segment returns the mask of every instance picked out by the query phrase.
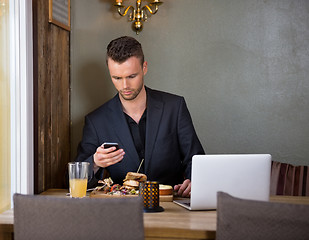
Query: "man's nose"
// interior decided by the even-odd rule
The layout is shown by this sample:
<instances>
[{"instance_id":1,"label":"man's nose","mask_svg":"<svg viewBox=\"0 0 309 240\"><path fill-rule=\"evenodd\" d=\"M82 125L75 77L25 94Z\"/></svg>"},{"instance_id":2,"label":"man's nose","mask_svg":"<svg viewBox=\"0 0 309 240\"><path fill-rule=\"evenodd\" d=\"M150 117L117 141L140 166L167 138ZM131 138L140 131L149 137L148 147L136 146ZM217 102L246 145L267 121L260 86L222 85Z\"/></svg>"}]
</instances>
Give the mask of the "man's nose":
<instances>
[{"instance_id":1,"label":"man's nose","mask_svg":"<svg viewBox=\"0 0 309 240\"><path fill-rule=\"evenodd\" d=\"M127 88L128 84L127 79L124 78L123 81L123 87L124 89Z\"/></svg>"}]
</instances>

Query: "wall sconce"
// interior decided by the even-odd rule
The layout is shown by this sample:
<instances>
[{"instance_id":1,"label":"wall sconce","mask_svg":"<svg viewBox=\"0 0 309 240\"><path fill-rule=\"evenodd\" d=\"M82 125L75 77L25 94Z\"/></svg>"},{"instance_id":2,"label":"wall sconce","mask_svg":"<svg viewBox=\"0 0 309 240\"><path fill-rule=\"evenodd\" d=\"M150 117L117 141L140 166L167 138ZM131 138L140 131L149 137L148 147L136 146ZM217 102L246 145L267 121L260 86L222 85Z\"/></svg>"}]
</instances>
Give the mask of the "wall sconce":
<instances>
[{"instance_id":1,"label":"wall sconce","mask_svg":"<svg viewBox=\"0 0 309 240\"><path fill-rule=\"evenodd\" d=\"M118 13L122 16L126 16L130 9L131 11L129 15L129 21L133 22L132 25L133 30L136 31L136 34L139 34L140 30L141 32L143 27L142 21L147 21L148 16L147 15L147 11L152 15L156 14L158 10L158 6L164 3L159 0L154 0L150 3L149 4L142 7L141 4L142 0L136 0L136 9L132 6L131 5L127 7L126 7L122 4L123 0L114 0L117 2L113 5L116 6L118 10Z\"/></svg>"}]
</instances>

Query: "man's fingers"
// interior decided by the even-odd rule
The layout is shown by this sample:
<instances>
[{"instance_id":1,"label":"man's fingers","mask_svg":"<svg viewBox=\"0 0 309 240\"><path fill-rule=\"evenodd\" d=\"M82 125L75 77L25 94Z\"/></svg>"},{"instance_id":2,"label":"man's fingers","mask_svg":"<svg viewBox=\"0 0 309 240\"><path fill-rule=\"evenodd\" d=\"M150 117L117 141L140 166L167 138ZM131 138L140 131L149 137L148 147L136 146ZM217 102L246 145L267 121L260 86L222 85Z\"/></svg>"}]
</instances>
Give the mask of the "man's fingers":
<instances>
[{"instance_id":1,"label":"man's fingers","mask_svg":"<svg viewBox=\"0 0 309 240\"><path fill-rule=\"evenodd\" d=\"M113 165L119 162L123 159L123 155L118 155L105 162L106 163L106 167Z\"/></svg>"},{"instance_id":2,"label":"man's fingers","mask_svg":"<svg viewBox=\"0 0 309 240\"><path fill-rule=\"evenodd\" d=\"M95 155L96 155L94 160L95 160L96 165L100 166L101 167L107 167L112 165L122 160L125 153L123 149L120 149L116 151L112 151L116 149L115 147L110 147L112 148L105 149L101 147L99 147Z\"/></svg>"},{"instance_id":3,"label":"man's fingers","mask_svg":"<svg viewBox=\"0 0 309 240\"><path fill-rule=\"evenodd\" d=\"M186 197L190 196L191 188L191 181L188 179L187 179L182 183L184 184L179 184L177 185L175 186L175 191L179 190L177 191L179 192L177 192L178 196ZM176 187L177 186L177 189Z\"/></svg>"},{"instance_id":4,"label":"man's fingers","mask_svg":"<svg viewBox=\"0 0 309 240\"><path fill-rule=\"evenodd\" d=\"M190 196L191 188L191 182L183 192L182 195L184 197Z\"/></svg>"}]
</instances>

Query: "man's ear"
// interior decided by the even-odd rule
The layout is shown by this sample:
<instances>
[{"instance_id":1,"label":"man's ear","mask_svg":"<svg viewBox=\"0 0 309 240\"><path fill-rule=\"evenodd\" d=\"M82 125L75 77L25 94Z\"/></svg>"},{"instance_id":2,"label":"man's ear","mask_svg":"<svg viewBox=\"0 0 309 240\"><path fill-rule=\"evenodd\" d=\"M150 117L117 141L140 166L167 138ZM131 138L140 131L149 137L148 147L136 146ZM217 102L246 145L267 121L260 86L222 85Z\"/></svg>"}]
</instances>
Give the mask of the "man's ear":
<instances>
[{"instance_id":1,"label":"man's ear","mask_svg":"<svg viewBox=\"0 0 309 240\"><path fill-rule=\"evenodd\" d=\"M143 66L143 73L145 76L148 70L148 65L147 61L144 61Z\"/></svg>"}]
</instances>

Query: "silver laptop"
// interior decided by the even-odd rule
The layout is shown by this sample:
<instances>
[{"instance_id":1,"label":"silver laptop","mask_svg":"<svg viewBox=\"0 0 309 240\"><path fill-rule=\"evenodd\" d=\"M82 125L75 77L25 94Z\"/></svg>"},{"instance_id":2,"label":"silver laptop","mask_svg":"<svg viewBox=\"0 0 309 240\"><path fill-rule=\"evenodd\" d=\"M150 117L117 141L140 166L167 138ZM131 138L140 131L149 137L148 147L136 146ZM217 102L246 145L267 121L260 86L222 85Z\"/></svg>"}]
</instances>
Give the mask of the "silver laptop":
<instances>
[{"instance_id":1,"label":"silver laptop","mask_svg":"<svg viewBox=\"0 0 309 240\"><path fill-rule=\"evenodd\" d=\"M217 192L222 191L230 194L233 196L246 199L267 201L269 200L270 186L271 160L271 155L267 154L227 154L222 155L196 155L192 157L191 188L191 198L178 200L174 200L174 203L178 204L190 210L205 210L216 209L217 205Z\"/></svg>"}]
</instances>

